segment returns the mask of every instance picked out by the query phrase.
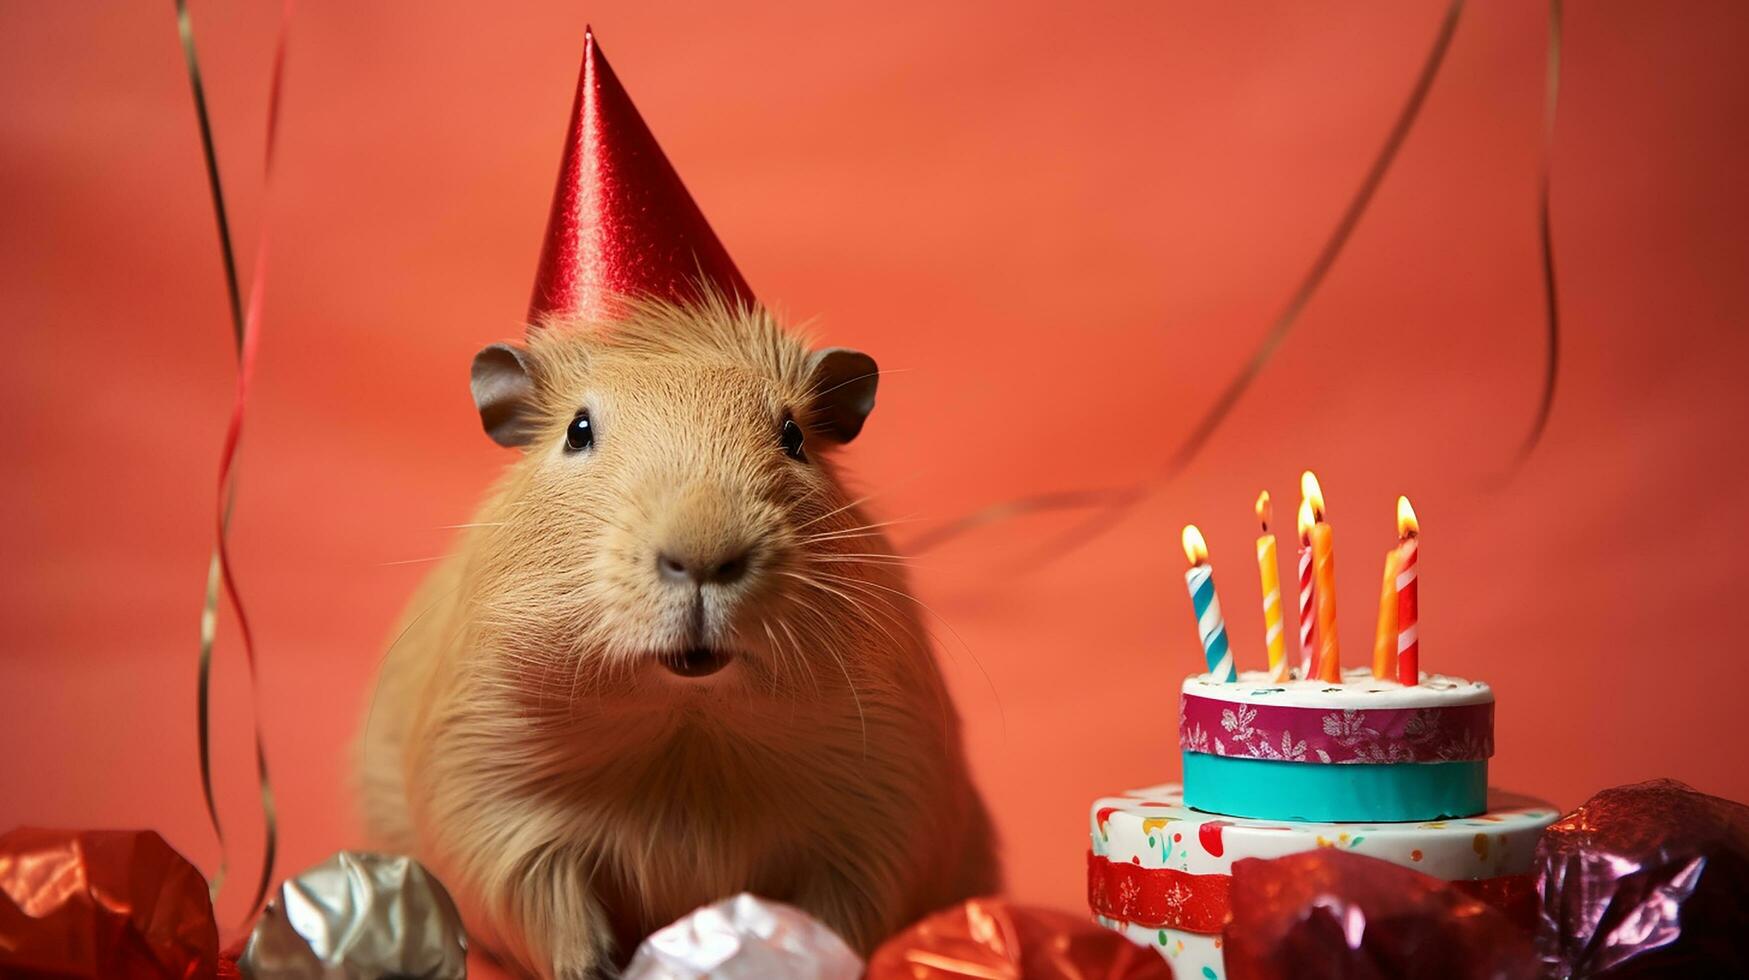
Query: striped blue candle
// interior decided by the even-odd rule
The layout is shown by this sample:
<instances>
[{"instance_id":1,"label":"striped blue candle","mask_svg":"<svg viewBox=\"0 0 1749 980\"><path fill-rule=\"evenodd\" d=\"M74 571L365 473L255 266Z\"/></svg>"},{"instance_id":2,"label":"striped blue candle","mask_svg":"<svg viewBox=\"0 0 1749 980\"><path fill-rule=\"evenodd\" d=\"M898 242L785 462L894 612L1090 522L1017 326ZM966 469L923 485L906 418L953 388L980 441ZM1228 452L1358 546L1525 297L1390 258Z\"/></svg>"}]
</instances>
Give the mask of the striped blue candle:
<instances>
[{"instance_id":1,"label":"striped blue candle","mask_svg":"<svg viewBox=\"0 0 1749 980\"><path fill-rule=\"evenodd\" d=\"M1186 580L1198 626L1198 631L1211 678L1220 682L1236 682L1237 677L1223 616L1212 579L1212 568L1206 564L1197 564L1187 571Z\"/></svg>"}]
</instances>

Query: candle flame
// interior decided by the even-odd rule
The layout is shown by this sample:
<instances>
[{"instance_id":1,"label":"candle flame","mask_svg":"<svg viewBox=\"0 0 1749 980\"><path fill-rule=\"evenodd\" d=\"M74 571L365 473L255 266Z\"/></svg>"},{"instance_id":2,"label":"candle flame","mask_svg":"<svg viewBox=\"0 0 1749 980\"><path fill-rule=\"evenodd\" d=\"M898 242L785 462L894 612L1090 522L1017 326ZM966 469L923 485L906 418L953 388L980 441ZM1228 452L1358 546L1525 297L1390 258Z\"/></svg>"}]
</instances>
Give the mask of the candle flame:
<instances>
[{"instance_id":1,"label":"candle flame","mask_svg":"<svg viewBox=\"0 0 1749 980\"><path fill-rule=\"evenodd\" d=\"M1207 562L1208 552L1205 540L1199 529L1193 523L1184 527L1182 534L1182 542L1185 555L1192 566L1199 566Z\"/></svg>"},{"instance_id":2,"label":"candle flame","mask_svg":"<svg viewBox=\"0 0 1749 980\"><path fill-rule=\"evenodd\" d=\"M1315 521L1324 521L1325 513L1324 497L1318 480L1311 470L1303 471L1301 479L1301 485L1302 497L1309 503Z\"/></svg>"},{"instance_id":3,"label":"candle flame","mask_svg":"<svg viewBox=\"0 0 1749 980\"><path fill-rule=\"evenodd\" d=\"M1267 534L1272 516L1272 504L1269 492L1265 490L1258 495L1254 507L1255 512L1261 524L1263 531Z\"/></svg>"},{"instance_id":4,"label":"candle flame","mask_svg":"<svg viewBox=\"0 0 1749 980\"><path fill-rule=\"evenodd\" d=\"M1311 501L1302 498L1297 515L1297 524L1301 540L1304 541L1309 539L1311 529L1316 521L1312 510Z\"/></svg>"},{"instance_id":5,"label":"candle flame","mask_svg":"<svg viewBox=\"0 0 1749 980\"><path fill-rule=\"evenodd\" d=\"M1406 496L1399 496L1397 500L1397 525L1400 538L1404 539L1418 535L1419 527L1415 512Z\"/></svg>"}]
</instances>

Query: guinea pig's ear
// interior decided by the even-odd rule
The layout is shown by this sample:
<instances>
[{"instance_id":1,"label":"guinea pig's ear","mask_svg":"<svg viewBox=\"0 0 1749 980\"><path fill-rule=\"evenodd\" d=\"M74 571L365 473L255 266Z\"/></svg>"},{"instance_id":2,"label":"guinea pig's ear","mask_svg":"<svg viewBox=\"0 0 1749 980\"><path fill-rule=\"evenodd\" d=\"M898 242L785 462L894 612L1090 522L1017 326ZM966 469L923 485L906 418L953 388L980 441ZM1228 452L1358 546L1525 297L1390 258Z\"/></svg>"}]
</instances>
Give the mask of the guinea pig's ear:
<instances>
[{"instance_id":1,"label":"guinea pig's ear","mask_svg":"<svg viewBox=\"0 0 1749 980\"><path fill-rule=\"evenodd\" d=\"M474 358L471 371L471 391L485 431L498 444L509 447L526 445L534 436L533 418L534 384L523 351L509 344L497 343L483 348Z\"/></svg>"},{"instance_id":2,"label":"guinea pig's ear","mask_svg":"<svg viewBox=\"0 0 1749 980\"><path fill-rule=\"evenodd\" d=\"M847 443L856 437L874 406L879 372L875 361L863 352L842 348L829 348L812 353L809 362L812 397L811 426L838 443Z\"/></svg>"}]
</instances>

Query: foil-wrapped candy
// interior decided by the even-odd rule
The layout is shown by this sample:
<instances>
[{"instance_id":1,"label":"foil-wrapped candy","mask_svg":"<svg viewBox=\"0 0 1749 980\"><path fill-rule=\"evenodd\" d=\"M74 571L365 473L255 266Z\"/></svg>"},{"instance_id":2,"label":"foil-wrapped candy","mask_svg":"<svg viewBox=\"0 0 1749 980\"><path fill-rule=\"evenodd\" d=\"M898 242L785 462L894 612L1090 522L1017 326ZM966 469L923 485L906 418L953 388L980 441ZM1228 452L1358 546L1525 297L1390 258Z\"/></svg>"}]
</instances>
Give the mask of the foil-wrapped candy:
<instances>
[{"instance_id":1,"label":"foil-wrapped candy","mask_svg":"<svg viewBox=\"0 0 1749 980\"><path fill-rule=\"evenodd\" d=\"M1536 943L1550 976L1580 978L1749 976L1749 807L1699 792L1667 778L1605 790L1547 829L1537 849L1535 867L1541 878L1541 915Z\"/></svg>"},{"instance_id":2,"label":"foil-wrapped candy","mask_svg":"<svg viewBox=\"0 0 1749 980\"><path fill-rule=\"evenodd\" d=\"M218 958L218 933L207 884L198 870L152 831L71 831L19 828L0 837L0 976L74 978L203 978L213 976Z\"/></svg>"},{"instance_id":3,"label":"foil-wrapped candy","mask_svg":"<svg viewBox=\"0 0 1749 980\"><path fill-rule=\"evenodd\" d=\"M341 851L320 864L285 882L253 930L239 964L244 976L262 980L385 980L389 978L418 978L422 980L462 980L466 975L466 939L459 913L444 886L419 863L406 856Z\"/></svg>"},{"instance_id":4,"label":"foil-wrapped candy","mask_svg":"<svg viewBox=\"0 0 1749 980\"><path fill-rule=\"evenodd\" d=\"M1224 958L1230 980L1318 980L1322 978L1364 980L1410 977L1438 980L1533 980L1540 975L1530 935L1492 906L1439 879L1379 859L1329 848L1269 860L1245 859L1233 863L1230 896L1232 916L1224 931Z\"/></svg>"},{"instance_id":5,"label":"foil-wrapped candy","mask_svg":"<svg viewBox=\"0 0 1749 980\"><path fill-rule=\"evenodd\" d=\"M623 973L623 980L697 980L708 977L717 980L855 980L862 975L863 962L834 931L801 911L787 905L744 893L701 908L646 937Z\"/></svg>"},{"instance_id":6,"label":"foil-wrapped candy","mask_svg":"<svg viewBox=\"0 0 1749 980\"><path fill-rule=\"evenodd\" d=\"M1079 915L1017 905L1002 899L981 897L930 915L887 941L871 956L867 980L952 980L958 978L989 980L1171 980L1173 972L1157 952L1137 945Z\"/></svg>"}]
</instances>

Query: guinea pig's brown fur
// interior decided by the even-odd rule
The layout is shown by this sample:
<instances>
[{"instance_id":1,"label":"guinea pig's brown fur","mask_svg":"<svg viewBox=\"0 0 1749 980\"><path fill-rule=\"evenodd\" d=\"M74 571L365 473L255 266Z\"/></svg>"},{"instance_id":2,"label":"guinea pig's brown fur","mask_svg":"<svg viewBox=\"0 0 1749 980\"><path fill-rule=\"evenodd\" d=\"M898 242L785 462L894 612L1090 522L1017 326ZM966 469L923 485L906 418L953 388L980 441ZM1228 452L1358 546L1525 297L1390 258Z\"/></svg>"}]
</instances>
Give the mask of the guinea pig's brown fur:
<instances>
[{"instance_id":1,"label":"guinea pig's brown fur","mask_svg":"<svg viewBox=\"0 0 1749 980\"><path fill-rule=\"evenodd\" d=\"M604 322L551 321L532 331L525 348L496 345L476 360L475 391L489 432L523 448L448 557L419 590L385 661L357 749L366 825L375 845L416 855L453 891L473 936L514 965L541 977L609 976L645 935L699 906L744 890L794 904L825 921L862 952L927 911L999 886L990 825L967 771L958 724L902 567L885 535L844 489L830 451L855 434L874 397L873 361L845 351L813 354L766 313L712 300L693 306L629 303ZM594 445L571 449L566 433L585 411ZM784 421L802 426L801 459L785 451ZM686 651L704 651L708 677L683 669Z\"/></svg>"}]
</instances>

